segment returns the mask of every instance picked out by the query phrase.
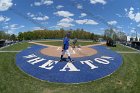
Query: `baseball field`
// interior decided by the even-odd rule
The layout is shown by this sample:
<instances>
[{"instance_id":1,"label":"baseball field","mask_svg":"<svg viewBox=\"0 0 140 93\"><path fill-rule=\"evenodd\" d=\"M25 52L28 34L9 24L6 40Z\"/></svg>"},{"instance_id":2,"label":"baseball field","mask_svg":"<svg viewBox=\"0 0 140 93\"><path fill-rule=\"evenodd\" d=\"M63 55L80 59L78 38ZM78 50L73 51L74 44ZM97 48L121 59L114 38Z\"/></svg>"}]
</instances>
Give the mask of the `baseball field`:
<instances>
[{"instance_id":1,"label":"baseball field","mask_svg":"<svg viewBox=\"0 0 140 93\"><path fill-rule=\"evenodd\" d=\"M123 58L123 65L114 73L113 74L102 79L97 80L89 83L75 84L68 84L52 83L45 81L41 81L32 77L28 76L27 74L23 72L16 66L15 61L16 53L17 55L18 51L21 51L32 45L33 44L26 42L22 42L24 43L18 43L2 49L0 49L0 93L139 93L140 87L140 61L140 53L134 50L118 44L117 47L110 47L113 51L120 52ZM38 42L40 43L50 45L60 46L60 41L51 41L47 42L43 41L45 42ZM96 44L93 42L80 42L81 46Z\"/></svg>"}]
</instances>

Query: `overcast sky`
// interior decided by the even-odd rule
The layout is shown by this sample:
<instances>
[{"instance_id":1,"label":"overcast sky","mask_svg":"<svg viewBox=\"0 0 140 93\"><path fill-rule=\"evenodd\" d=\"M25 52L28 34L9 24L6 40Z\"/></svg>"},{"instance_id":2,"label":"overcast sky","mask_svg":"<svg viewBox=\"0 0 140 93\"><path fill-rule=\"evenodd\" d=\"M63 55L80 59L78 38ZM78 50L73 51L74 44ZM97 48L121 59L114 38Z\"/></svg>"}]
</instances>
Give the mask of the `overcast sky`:
<instances>
[{"instance_id":1,"label":"overcast sky","mask_svg":"<svg viewBox=\"0 0 140 93\"><path fill-rule=\"evenodd\" d=\"M93 32L99 34L103 34L104 29L109 28L107 24L113 25L128 34L126 35L134 35L136 29L139 33L140 31L140 0L0 0L0 29L3 29L9 32L9 33L13 33L17 34L19 32L27 31L37 29L43 29L44 27L48 29L57 29L61 28L70 29L82 28L86 30L87 31ZM99 19L101 18L102 20Z\"/></svg>"}]
</instances>

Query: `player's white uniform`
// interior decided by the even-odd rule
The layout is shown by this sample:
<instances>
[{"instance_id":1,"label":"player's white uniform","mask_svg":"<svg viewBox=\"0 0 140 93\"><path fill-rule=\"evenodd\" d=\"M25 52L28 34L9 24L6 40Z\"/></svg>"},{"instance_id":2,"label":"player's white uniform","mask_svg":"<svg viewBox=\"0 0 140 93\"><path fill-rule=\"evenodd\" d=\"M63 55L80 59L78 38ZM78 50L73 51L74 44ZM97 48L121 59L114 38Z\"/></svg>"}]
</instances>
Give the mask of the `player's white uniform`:
<instances>
[{"instance_id":1,"label":"player's white uniform","mask_svg":"<svg viewBox=\"0 0 140 93\"><path fill-rule=\"evenodd\" d=\"M70 53L68 49L67 50L63 50L62 53L62 55L67 54L69 57L70 55Z\"/></svg>"}]
</instances>

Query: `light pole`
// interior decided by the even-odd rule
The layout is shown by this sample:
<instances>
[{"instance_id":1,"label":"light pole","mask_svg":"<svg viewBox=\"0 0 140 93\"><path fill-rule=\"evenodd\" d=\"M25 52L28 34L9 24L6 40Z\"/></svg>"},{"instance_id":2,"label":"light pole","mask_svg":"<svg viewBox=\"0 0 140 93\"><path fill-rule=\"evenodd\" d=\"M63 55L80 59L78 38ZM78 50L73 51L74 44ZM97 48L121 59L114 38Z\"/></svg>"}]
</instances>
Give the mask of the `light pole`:
<instances>
[{"instance_id":1,"label":"light pole","mask_svg":"<svg viewBox=\"0 0 140 93\"><path fill-rule=\"evenodd\" d=\"M135 41L138 41L137 35L137 31L135 27L136 37Z\"/></svg>"}]
</instances>

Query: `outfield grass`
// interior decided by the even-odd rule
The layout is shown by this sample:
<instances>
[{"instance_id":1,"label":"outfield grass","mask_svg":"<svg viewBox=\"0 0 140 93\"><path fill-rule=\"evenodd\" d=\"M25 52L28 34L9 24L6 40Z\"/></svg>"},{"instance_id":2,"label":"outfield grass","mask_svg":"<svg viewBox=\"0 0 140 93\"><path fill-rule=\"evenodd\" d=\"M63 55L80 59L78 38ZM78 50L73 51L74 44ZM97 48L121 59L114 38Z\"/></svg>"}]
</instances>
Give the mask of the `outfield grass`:
<instances>
[{"instance_id":1,"label":"outfield grass","mask_svg":"<svg viewBox=\"0 0 140 93\"><path fill-rule=\"evenodd\" d=\"M112 48L112 50L117 51L125 51L129 52L136 51L130 48L122 46L124 45L117 44L117 47Z\"/></svg>"},{"instance_id":2,"label":"outfield grass","mask_svg":"<svg viewBox=\"0 0 140 93\"><path fill-rule=\"evenodd\" d=\"M15 64L15 59L16 53L0 53L0 93L139 93L140 87L140 63L140 54L122 54L124 62L123 64L118 71L117 71L110 76L107 77L90 83L78 84L73 85L59 84L46 82L40 81L31 77L30 77L18 69L16 65ZM24 43L23 45L22 43L22 47L19 47L18 50L26 49L24 48L31 45L30 44ZM114 50L115 50L126 49L125 51L128 49L122 46L118 46L115 48L110 48ZM21 46L17 44L18 45L11 46L11 48L9 48L10 51L13 46L13 49L15 49L14 46Z\"/></svg>"},{"instance_id":3,"label":"outfield grass","mask_svg":"<svg viewBox=\"0 0 140 93\"><path fill-rule=\"evenodd\" d=\"M52 41L54 42L50 41L46 41L48 42L36 42L39 43L48 45L61 46L63 45L63 42L61 41ZM97 42L91 42L93 41L90 42L84 41L80 41L76 43L76 45L80 45L83 46L88 45L97 44ZM72 42L69 43L72 44Z\"/></svg>"},{"instance_id":4,"label":"outfield grass","mask_svg":"<svg viewBox=\"0 0 140 93\"><path fill-rule=\"evenodd\" d=\"M27 42L22 42L24 43L18 43L5 48L1 49L0 50L5 51L19 51L25 49L30 46L33 45Z\"/></svg>"}]
</instances>

